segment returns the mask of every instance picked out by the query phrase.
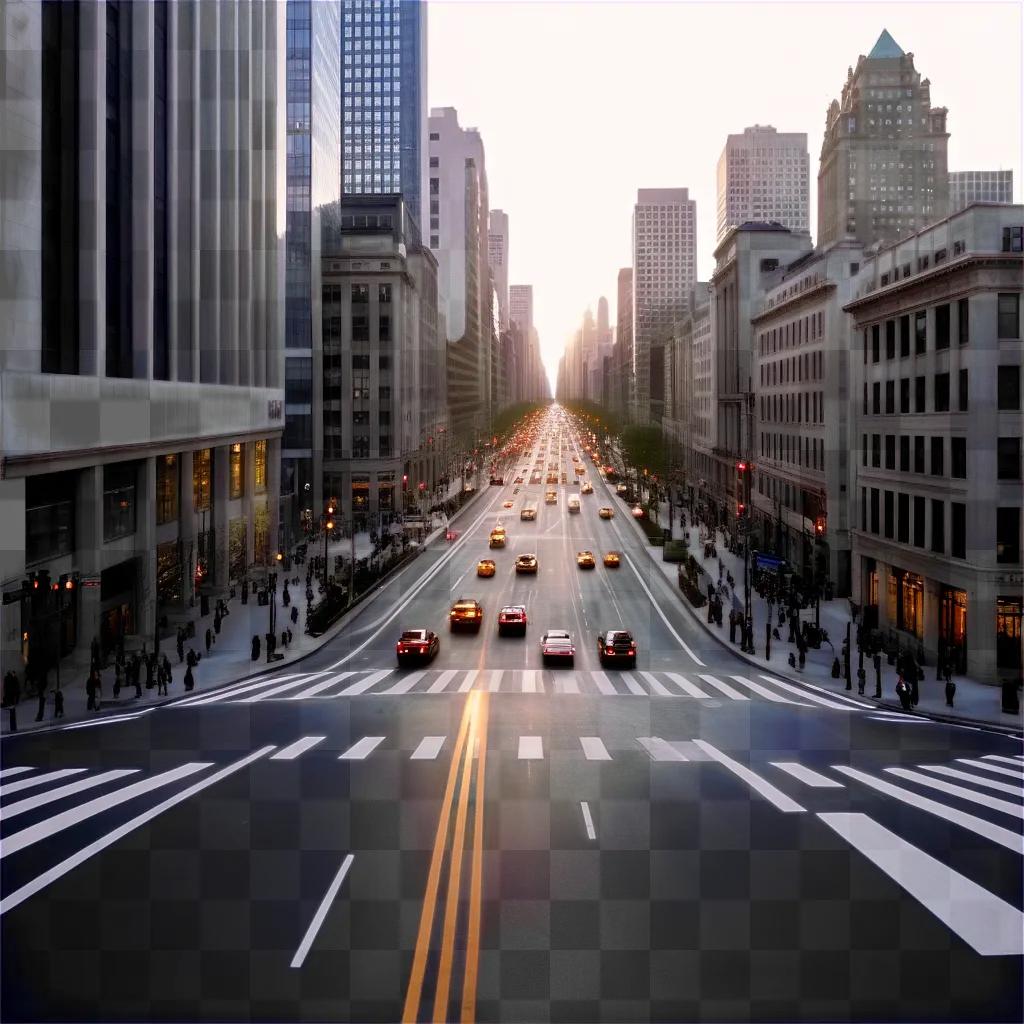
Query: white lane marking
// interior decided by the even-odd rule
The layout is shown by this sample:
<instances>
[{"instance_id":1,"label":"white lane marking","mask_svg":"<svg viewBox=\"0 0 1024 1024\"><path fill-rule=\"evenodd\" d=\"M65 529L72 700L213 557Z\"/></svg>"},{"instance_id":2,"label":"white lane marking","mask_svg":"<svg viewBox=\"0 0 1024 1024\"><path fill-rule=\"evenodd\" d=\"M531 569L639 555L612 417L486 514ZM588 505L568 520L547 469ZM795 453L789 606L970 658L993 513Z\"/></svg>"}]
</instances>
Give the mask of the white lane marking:
<instances>
[{"instance_id":1,"label":"white lane marking","mask_svg":"<svg viewBox=\"0 0 1024 1024\"><path fill-rule=\"evenodd\" d=\"M211 767L209 762L191 762L179 767L114 791L63 812L13 834L0 840L0 859L9 855L120 804Z\"/></svg>"},{"instance_id":2,"label":"white lane marking","mask_svg":"<svg viewBox=\"0 0 1024 1024\"><path fill-rule=\"evenodd\" d=\"M344 697L362 694L393 673L393 669L384 669L373 672L366 678L350 685L340 692L337 696Z\"/></svg>"},{"instance_id":3,"label":"white lane marking","mask_svg":"<svg viewBox=\"0 0 1024 1024\"><path fill-rule=\"evenodd\" d=\"M281 693L293 690L304 685L313 679L326 673L316 673L309 676L304 676L260 692L254 695L244 698L236 703L256 703L276 696Z\"/></svg>"},{"instance_id":4,"label":"white lane marking","mask_svg":"<svg viewBox=\"0 0 1024 1024\"><path fill-rule=\"evenodd\" d=\"M617 692L608 679L607 675L602 671L591 671L591 675L599 691L605 695L616 695Z\"/></svg>"},{"instance_id":5,"label":"white lane marking","mask_svg":"<svg viewBox=\"0 0 1024 1024\"><path fill-rule=\"evenodd\" d=\"M647 671L639 673L649 684L654 695L661 696L674 696L664 685L659 682L654 674Z\"/></svg>"},{"instance_id":6,"label":"white lane marking","mask_svg":"<svg viewBox=\"0 0 1024 1024\"><path fill-rule=\"evenodd\" d=\"M630 673L623 673L619 674L622 680L631 694L639 696L647 696L647 692L636 681Z\"/></svg>"},{"instance_id":7,"label":"white lane marking","mask_svg":"<svg viewBox=\"0 0 1024 1024\"><path fill-rule=\"evenodd\" d=\"M350 677L356 673L352 671L345 671L331 675L326 679L285 699L292 700L302 700L310 698L326 690Z\"/></svg>"},{"instance_id":8,"label":"white lane marking","mask_svg":"<svg viewBox=\"0 0 1024 1024\"><path fill-rule=\"evenodd\" d=\"M668 742L660 737L637 737L637 741L643 746L648 753L652 761L659 762L686 762L688 758Z\"/></svg>"},{"instance_id":9,"label":"white lane marking","mask_svg":"<svg viewBox=\"0 0 1024 1024\"><path fill-rule=\"evenodd\" d=\"M929 719L917 717L899 715L891 716L867 715L867 719L895 724L928 725L937 724Z\"/></svg>"},{"instance_id":10,"label":"white lane marking","mask_svg":"<svg viewBox=\"0 0 1024 1024\"><path fill-rule=\"evenodd\" d=\"M942 765L919 765L924 770L954 778L982 787L1009 794L1024 799L1024 781L1015 785L983 777L978 775Z\"/></svg>"},{"instance_id":11,"label":"white lane marking","mask_svg":"<svg viewBox=\"0 0 1024 1024\"><path fill-rule=\"evenodd\" d=\"M24 766L20 767L13 767L0 770L0 779L27 772L37 770L33 767L29 766Z\"/></svg>"},{"instance_id":12,"label":"white lane marking","mask_svg":"<svg viewBox=\"0 0 1024 1024\"><path fill-rule=\"evenodd\" d=\"M0 916L14 908L94 855L181 802L245 767L275 749L271 744L257 750L238 761L212 774L144 812L95 841L41 874L21 888L5 897L0 903Z\"/></svg>"},{"instance_id":13,"label":"white lane marking","mask_svg":"<svg viewBox=\"0 0 1024 1024\"><path fill-rule=\"evenodd\" d=\"M454 591L461 583L467 574L469 570L467 569L461 574L455 582L450 588L450 593Z\"/></svg>"},{"instance_id":14,"label":"white lane marking","mask_svg":"<svg viewBox=\"0 0 1024 1024\"><path fill-rule=\"evenodd\" d=\"M472 689L479 671L476 669L471 669L466 672L466 675L463 681L460 685L457 692L463 693L468 692Z\"/></svg>"},{"instance_id":15,"label":"white lane marking","mask_svg":"<svg viewBox=\"0 0 1024 1024\"><path fill-rule=\"evenodd\" d=\"M325 739L325 736L306 736L283 748L271 756L270 760L293 760L297 758L306 751L317 745Z\"/></svg>"},{"instance_id":16,"label":"white lane marking","mask_svg":"<svg viewBox=\"0 0 1024 1024\"><path fill-rule=\"evenodd\" d=\"M440 693L444 691L451 681L457 674L456 670L446 670L441 673L436 681L428 688L427 692L433 694Z\"/></svg>"},{"instance_id":17,"label":"white lane marking","mask_svg":"<svg viewBox=\"0 0 1024 1024\"><path fill-rule=\"evenodd\" d=\"M503 670L496 669L490 671L490 677L488 687L488 692L498 692L503 674Z\"/></svg>"},{"instance_id":18,"label":"white lane marking","mask_svg":"<svg viewBox=\"0 0 1024 1024\"><path fill-rule=\"evenodd\" d=\"M1015 771L993 765L985 761L966 758L956 758L957 762L986 771L1006 777L1017 779L1021 779L1021 772Z\"/></svg>"},{"instance_id":19,"label":"white lane marking","mask_svg":"<svg viewBox=\"0 0 1024 1024\"><path fill-rule=\"evenodd\" d=\"M624 549L623 555L655 610L663 621L666 627L682 648L698 666L705 667L704 663L697 656L672 626L660 605L656 600L638 571L633 561ZM614 528L621 542L621 535L616 524Z\"/></svg>"},{"instance_id":20,"label":"white lane marking","mask_svg":"<svg viewBox=\"0 0 1024 1024\"><path fill-rule=\"evenodd\" d=\"M809 693L805 690L775 677L763 673L759 673L761 679L784 690L821 706L851 713L855 708L845 704Z\"/></svg>"},{"instance_id":21,"label":"white lane marking","mask_svg":"<svg viewBox=\"0 0 1024 1024\"><path fill-rule=\"evenodd\" d=\"M409 758L412 760L433 760L437 758L444 744L446 737L442 735L440 736L425 736L420 742Z\"/></svg>"},{"instance_id":22,"label":"white lane marking","mask_svg":"<svg viewBox=\"0 0 1024 1024\"><path fill-rule=\"evenodd\" d=\"M518 759L523 760L530 760L543 759L543 751L542 738L539 736L519 736Z\"/></svg>"},{"instance_id":23,"label":"white lane marking","mask_svg":"<svg viewBox=\"0 0 1024 1024\"><path fill-rule=\"evenodd\" d=\"M711 744L696 738L693 742L715 760L724 766L780 810L787 813L805 811L803 807L765 779L728 756Z\"/></svg>"},{"instance_id":24,"label":"white lane marking","mask_svg":"<svg viewBox=\"0 0 1024 1024\"><path fill-rule=\"evenodd\" d=\"M731 678L742 685L746 686L753 692L772 702L789 704L794 706L811 707L815 705L794 701L779 695L748 678L737 675L731 675Z\"/></svg>"},{"instance_id":25,"label":"white lane marking","mask_svg":"<svg viewBox=\"0 0 1024 1024\"><path fill-rule=\"evenodd\" d=\"M1024 837L978 817L956 809L853 768L842 765L832 765L833 769L880 792L973 832L1019 854L1024 855Z\"/></svg>"},{"instance_id":26,"label":"white lane marking","mask_svg":"<svg viewBox=\"0 0 1024 1024\"><path fill-rule=\"evenodd\" d=\"M843 784L828 778L797 762L769 762L775 767L790 775L805 784L814 788L844 788Z\"/></svg>"},{"instance_id":27,"label":"white lane marking","mask_svg":"<svg viewBox=\"0 0 1024 1024\"><path fill-rule=\"evenodd\" d=\"M982 956L1024 954L1024 915L1016 908L882 826L866 815L857 813L818 813L820 819L891 878Z\"/></svg>"},{"instance_id":28,"label":"white lane marking","mask_svg":"<svg viewBox=\"0 0 1024 1024\"><path fill-rule=\"evenodd\" d=\"M1014 758L997 755L983 755L981 760L998 762L1011 765L1018 769L1018 771L1024 772L1024 765L1020 765L1018 761Z\"/></svg>"},{"instance_id":29,"label":"white lane marking","mask_svg":"<svg viewBox=\"0 0 1024 1024\"><path fill-rule=\"evenodd\" d=\"M347 750L339 756L339 760L365 760L379 744L386 738L382 736L368 736L362 738L354 744Z\"/></svg>"},{"instance_id":30,"label":"white lane marking","mask_svg":"<svg viewBox=\"0 0 1024 1024\"><path fill-rule=\"evenodd\" d=\"M370 696L378 696L400 694L408 693L425 675L425 671L417 671L400 678L392 686L385 690Z\"/></svg>"},{"instance_id":31,"label":"white lane marking","mask_svg":"<svg viewBox=\"0 0 1024 1024\"><path fill-rule=\"evenodd\" d=\"M1024 808L1019 804L1015 804L984 793L980 793L940 779L935 779L916 771L899 767L887 767L886 772L928 788L934 789L954 797L986 807L1024 821Z\"/></svg>"},{"instance_id":32,"label":"white lane marking","mask_svg":"<svg viewBox=\"0 0 1024 1024\"><path fill-rule=\"evenodd\" d=\"M91 720L73 724L59 728L58 731L69 731L125 722L134 720L153 710L152 706L138 711L134 713L110 717L105 716Z\"/></svg>"},{"instance_id":33,"label":"white lane marking","mask_svg":"<svg viewBox=\"0 0 1024 1024\"><path fill-rule=\"evenodd\" d=\"M174 708L181 708L199 706L213 703L223 700L228 700L242 693L249 692L264 687L272 686L288 679L294 678L295 674L284 676L276 676L262 679L256 682L224 688L215 692L211 695L201 695L174 702L170 706Z\"/></svg>"},{"instance_id":34,"label":"white lane marking","mask_svg":"<svg viewBox=\"0 0 1024 1024\"><path fill-rule=\"evenodd\" d=\"M612 759L603 741L600 737L578 737L586 759L593 761L610 761Z\"/></svg>"},{"instance_id":35,"label":"white lane marking","mask_svg":"<svg viewBox=\"0 0 1024 1024\"><path fill-rule=\"evenodd\" d=\"M140 769L124 769L110 771L35 795L5 806L0 811L0 819L5 821L17 815L74 795L80 792L103 785L129 775L137 774Z\"/></svg>"},{"instance_id":36,"label":"white lane marking","mask_svg":"<svg viewBox=\"0 0 1024 1024\"><path fill-rule=\"evenodd\" d=\"M684 676L678 673L668 672L666 676L681 690L688 695L698 699L710 699L710 695L706 693ZM712 677L701 674L701 678L718 685L719 690L728 695L736 694L732 699L749 700L747 697L726 684L720 684Z\"/></svg>"},{"instance_id":37,"label":"white lane marking","mask_svg":"<svg viewBox=\"0 0 1024 1024\"><path fill-rule=\"evenodd\" d=\"M73 775L83 773L88 769L82 768L62 769L50 772L27 779L0 785L0 796L6 797L20 791Z\"/></svg>"},{"instance_id":38,"label":"white lane marking","mask_svg":"<svg viewBox=\"0 0 1024 1024\"><path fill-rule=\"evenodd\" d=\"M329 908L340 888L354 859L354 855L349 852L327 890L290 964L291 969L301 967L326 916Z\"/></svg>"},{"instance_id":39,"label":"white lane marking","mask_svg":"<svg viewBox=\"0 0 1024 1024\"><path fill-rule=\"evenodd\" d=\"M596 833L590 809L587 802L583 801L581 805L586 831L589 840L593 841L596 840Z\"/></svg>"},{"instance_id":40,"label":"white lane marking","mask_svg":"<svg viewBox=\"0 0 1024 1024\"><path fill-rule=\"evenodd\" d=\"M804 688L809 688L830 698L851 705L853 709L860 710L872 710L877 706L872 703L869 703L849 697L842 693L834 693L823 687L806 680L801 680L800 686Z\"/></svg>"},{"instance_id":41,"label":"white lane marking","mask_svg":"<svg viewBox=\"0 0 1024 1024\"><path fill-rule=\"evenodd\" d=\"M522 674L522 693L533 693L537 692L536 676L537 674L535 670L525 670Z\"/></svg>"}]
</instances>

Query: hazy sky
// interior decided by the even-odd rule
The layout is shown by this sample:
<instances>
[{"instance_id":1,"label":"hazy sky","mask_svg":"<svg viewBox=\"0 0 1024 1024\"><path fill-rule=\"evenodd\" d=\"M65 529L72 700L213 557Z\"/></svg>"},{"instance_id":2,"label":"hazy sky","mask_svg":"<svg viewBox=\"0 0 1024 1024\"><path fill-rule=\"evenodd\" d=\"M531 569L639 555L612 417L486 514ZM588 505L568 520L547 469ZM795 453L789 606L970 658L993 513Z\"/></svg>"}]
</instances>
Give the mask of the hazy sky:
<instances>
[{"instance_id":1,"label":"hazy sky","mask_svg":"<svg viewBox=\"0 0 1024 1024\"><path fill-rule=\"evenodd\" d=\"M931 80L931 103L949 108L949 169L1013 169L1015 200L1021 201L1023 8L1019 2L775 2L717 3L578 0L429 0L429 105L457 107L461 125L480 128L485 147L491 207L503 209L510 217L510 282L534 284L535 320L550 375L585 309L606 294L614 321L616 270L631 263L630 217L637 187L688 187L698 206L697 250L700 279L713 269L716 164L727 134L757 123L807 133L811 168L811 227L815 229L817 164L827 105L840 94L849 67L870 50L883 27L915 60L916 69Z\"/></svg>"}]
</instances>

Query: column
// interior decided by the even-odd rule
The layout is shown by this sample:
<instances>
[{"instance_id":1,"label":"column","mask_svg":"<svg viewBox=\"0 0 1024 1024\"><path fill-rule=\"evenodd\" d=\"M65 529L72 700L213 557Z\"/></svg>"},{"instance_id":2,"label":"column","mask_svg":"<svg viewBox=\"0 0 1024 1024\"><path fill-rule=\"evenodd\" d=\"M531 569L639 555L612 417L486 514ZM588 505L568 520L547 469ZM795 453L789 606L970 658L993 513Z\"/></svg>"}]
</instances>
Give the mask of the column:
<instances>
[{"instance_id":1,"label":"column","mask_svg":"<svg viewBox=\"0 0 1024 1024\"><path fill-rule=\"evenodd\" d=\"M79 471L75 507L75 530L76 546L75 563L83 579L90 576L99 579L102 569L103 529L103 466L93 466ZM79 601L78 648L88 650L93 637L99 637L100 628L101 590L99 585L79 588Z\"/></svg>"},{"instance_id":2,"label":"column","mask_svg":"<svg viewBox=\"0 0 1024 1024\"><path fill-rule=\"evenodd\" d=\"M229 445L220 445L212 448L212 502L211 519L214 531L213 554L210 561L213 583L219 588L227 588L229 576L229 538L228 519L229 497Z\"/></svg>"},{"instance_id":3,"label":"column","mask_svg":"<svg viewBox=\"0 0 1024 1024\"><path fill-rule=\"evenodd\" d=\"M878 630L886 630L892 626L896 608L890 607L889 592L889 576L891 569L890 565L880 560L876 560L876 567L878 578Z\"/></svg>"},{"instance_id":4,"label":"column","mask_svg":"<svg viewBox=\"0 0 1024 1024\"><path fill-rule=\"evenodd\" d=\"M924 618L923 643L927 662L934 663L937 656L939 644L939 626L941 610L941 596L942 582L929 577L925 576L923 582L924 591L923 596L923 614Z\"/></svg>"},{"instance_id":5,"label":"column","mask_svg":"<svg viewBox=\"0 0 1024 1024\"><path fill-rule=\"evenodd\" d=\"M244 489L242 503L242 509L247 525L246 550L246 570L255 563L255 526L254 503L255 475L255 443L251 441L243 444L243 457Z\"/></svg>"},{"instance_id":6,"label":"column","mask_svg":"<svg viewBox=\"0 0 1024 1024\"><path fill-rule=\"evenodd\" d=\"M979 582L977 588L968 589L967 628L967 674L970 678L993 684L998 682L996 646L996 585ZM1007 586L1004 593L1014 593L1015 587Z\"/></svg>"},{"instance_id":7,"label":"column","mask_svg":"<svg viewBox=\"0 0 1024 1024\"><path fill-rule=\"evenodd\" d=\"M187 450L179 454L180 465L179 522L179 535L181 542L181 551L184 603L187 608L194 595L197 551L196 523L194 510L193 451Z\"/></svg>"},{"instance_id":8,"label":"column","mask_svg":"<svg viewBox=\"0 0 1024 1024\"><path fill-rule=\"evenodd\" d=\"M267 493L269 561L275 565L275 555L280 549L279 529L280 525L280 486L281 482L280 471L281 436L278 435L267 439Z\"/></svg>"},{"instance_id":9,"label":"column","mask_svg":"<svg viewBox=\"0 0 1024 1024\"><path fill-rule=\"evenodd\" d=\"M145 639L148 651L153 650L156 639L156 545L155 526L156 504L156 458L148 457L141 462L136 483L136 554L139 564L139 598L137 616L137 632Z\"/></svg>"}]
</instances>

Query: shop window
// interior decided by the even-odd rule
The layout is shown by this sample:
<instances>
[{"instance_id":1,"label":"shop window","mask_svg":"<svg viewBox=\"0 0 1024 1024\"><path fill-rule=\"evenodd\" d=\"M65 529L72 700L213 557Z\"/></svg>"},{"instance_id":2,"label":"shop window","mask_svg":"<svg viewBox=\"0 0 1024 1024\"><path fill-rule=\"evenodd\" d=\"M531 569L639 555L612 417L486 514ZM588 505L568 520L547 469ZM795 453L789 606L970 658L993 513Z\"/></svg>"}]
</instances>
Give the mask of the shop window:
<instances>
[{"instance_id":1,"label":"shop window","mask_svg":"<svg viewBox=\"0 0 1024 1024\"><path fill-rule=\"evenodd\" d=\"M256 493L264 493L267 488L267 442L264 438L255 442L254 455L254 488Z\"/></svg>"},{"instance_id":2,"label":"shop window","mask_svg":"<svg viewBox=\"0 0 1024 1024\"><path fill-rule=\"evenodd\" d=\"M212 503L212 449L203 449L193 452L193 507L196 512L209 511Z\"/></svg>"},{"instance_id":3,"label":"shop window","mask_svg":"<svg viewBox=\"0 0 1024 1024\"><path fill-rule=\"evenodd\" d=\"M167 454L156 458L156 524L161 525L174 521L179 515L179 463L177 454Z\"/></svg>"},{"instance_id":4,"label":"shop window","mask_svg":"<svg viewBox=\"0 0 1024 1024\"><path fill-rule=\"evenodd\" d=\"M230 446L229 453L229 479L230 499L236 499L242 497L244 493L244 446L240 443L235 443Z\"/></svg>"}]
</instances>

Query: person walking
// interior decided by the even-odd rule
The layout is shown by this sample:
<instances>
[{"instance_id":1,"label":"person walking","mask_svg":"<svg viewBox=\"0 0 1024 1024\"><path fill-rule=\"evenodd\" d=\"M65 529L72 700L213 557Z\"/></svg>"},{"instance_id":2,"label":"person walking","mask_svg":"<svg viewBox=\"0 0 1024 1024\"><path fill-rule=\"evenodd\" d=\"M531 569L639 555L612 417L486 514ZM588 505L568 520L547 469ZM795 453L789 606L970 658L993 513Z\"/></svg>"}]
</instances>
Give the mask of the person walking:
<instances>
[{"instance_id":1,"label":"person walking","mask_svg":"<svg viewBox=\"0 0 1024 1024\"><path fill-rule=\"evenodd\" d=\"M221 630L222 618L220 607L218 606L215 612L213 623L215 633L219 634Z\"/></svg>"},{"instance_id":2,"label":"person walking","mask_svg":"<svg viewBox=\"0 0 1024 1024\"><path fill-rule=\"evenodd\" d=\"M297 624L298 618L298 606L292 605L290 616L292 624Z\"/></svg>"},{"instance_id":3,"label":"person walking","mask_svg":"<svg viewBox=\"0 0 1024 1024\"><path fill-rule=\"evenodd\" d=\"M98 669L100 665L100 647L98 639L95 635L90 643L91 663L91 667Z\"/></svg>"},{"instance_id":4,"label":"person walking","mask_svg":"<svg viewBox=\"0 0 1024 1024\"><path fill-rule=\"evenodd\" d=\"M190 647L186 656L186 663L189 668L194 668L198 663L198 658L193 648Z\"/></svg>"},{"instance_id":5,"label":"person walking","mask_svg":"<svg viewBox=\"0 0 1024 1024\"><path fill-rule=\"evenodd\" d=\"M283 606L286 607L290 606L291 599L287 581L286 581L283 588L282 595Z\"/></svg>"},{"instance_id":6,"label":"person walking","mask_svg":"<svg viewBox=\"0 0 1024 1024\"><path fill-rule=\"evenodd\" d=\"M64 701L63 692L59 689L54 691L54 718L62 718L64 715Z\"/></svg>"},{"instance_id":7,"label":"person walking","mask_svg":"<svg viewBox=\"0 0 1024 1024\"><path fill-rule=\"evenodd\" d=\"M205 632L205 643L206 653L209 654L211 648L212 642L212 632L210 628L207 628Z\"/></svg>"},{"instance_id":8,"label":"person walking","mask_svg":"<svg viewBox=\"0 0 1024 1024\"><path fill-rule=\"evenodd\" d=\"M146 689L149 690L154 687L154 678L156 666L156 654L154 653L146 657L145 661L146 671Z\"/></svg>"},{"instance_id":9,"label":"person walking","mask_svg":"<svg viewBox=\"0 0 1024 1024\"><path fill-rule=\"evenodd\" d=\"M44 716L47 692L46 677L44 673L39 689L38 696L38 709L35 721L42 721Z\"/></svg>"},{"instance_id":10,"label":"person walking","mask_svg":"<svg viewBox=\"0 0 1024 1024\"><path fill-rule=\"evenodd\" d=\"M90 672L86 682L87 704L87 710L97 710L97 693L96 670L94 667Z\"/></svg>"},{"instance_id":11,"label":"person walking","mask_svg":"<svg viewBox=\"0 0 1024 1024\"><path fill-rule=\"evenodd\" d=\"M187 665L184 680L184 687L186 692L190 692L194 689L195 681L194 682L193 667L191 663Z\"/></svg>"},{"instance_id":12,"label":"person walking","mask_svg":"<svg viewBox=\"0 0 1024 1024\"><path fill-rule=\"evenodd\" d=\"M177 632L176 645L179 662L180 664L184 659L184 633L183 629L180 625Z\"/></svg>"},{"instance_id":13,"label":"person walking","mask_svg":"<svg viewBox=\"0 0 1024 1024\"><path fill-rule=\"evenodd\" d=\"M251 660L255 662L259 660L261 646L260 639L258 634L254 634L251 643Z\"/></svg>"},{"instance_id":14,"label":"person walking","mask_svg":"<svg viewBox=\"0 0 1024 1024\"><path fill-rule=\"evenodd\" d=\"M8 670L4 677L3 688L3 707L15 706L18 702L20 698L20 683L17 674L14 670Z\"/></svg>"}]
</instances>

